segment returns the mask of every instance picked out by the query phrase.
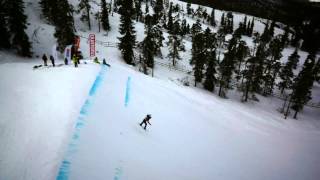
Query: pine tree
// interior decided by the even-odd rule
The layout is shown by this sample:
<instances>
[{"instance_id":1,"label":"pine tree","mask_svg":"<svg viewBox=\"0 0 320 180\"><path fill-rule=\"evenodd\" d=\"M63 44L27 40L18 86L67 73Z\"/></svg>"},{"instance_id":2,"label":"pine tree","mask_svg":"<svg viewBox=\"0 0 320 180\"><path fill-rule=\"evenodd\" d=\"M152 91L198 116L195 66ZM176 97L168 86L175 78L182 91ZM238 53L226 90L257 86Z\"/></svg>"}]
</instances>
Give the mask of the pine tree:
<instances>
[{"instance_id":1,"label":"pine tree","mask_svg":"<svg viewBox=\"0 0 320 180\"><path fill-rule=\"evenodd\" d=\"M223 13L221 17L220 28L225 26L226 22L225 24L225 14Z\"/></svg>"},{"instance_id":2,"label":"pine tree","mask_svg":"<svg viewBox=\"0 0 320 180\"><path fill-rule=\"evenodd\" d=\"M226 97L226 91L229 87L230 89L230 85L232 78L232 77L235 67L236 52L237 38L233 37L230 41L228 47L228 51L224 54L224 58L222 62L220 64L220 77L219 81L220 86L219 91L219 96L222 97Z\"/></svg>"},{"instance_id":3,"label":"pine tree","mask_svg":"<svg viewBox=\"0 0 320 180\"><path fill-rule=\"evenodd\" d=\"M253 17L251 24L251 26L249 34L250 38L252 36L254 29L254 25L255 19Z\"/></svg>"},{"instance_id":4,"label":"pine tree","mask_svg":"<svg viewBox=\"0 0 320 180\"><path fill-rule=\"evenodd\" d=\"M193 70L194 70L195 82L195 87L198 81L200 83L202 82L204 66L206 62L206 54L205 43L205 38L203 33L198 33L194 35L192 42L192 58L190 62L191 65L194 65Z\"/></svg>"},{"instance_id":5,"label":"pine tree","mask_svg":"<svg viewBox=\"0 0 320 180\"><path fill-rule=\"evenodd\" d=\"M161 18L162 18L164 9L163 4L163 0L156 0L155 6L154 9L154 13L155 11L154 15L155 23L158 23Z\"/></svg>"},{"instance_id":6,"label":"pine tree","mask_svg":"<svg viewBox=\"0 0 320 180\"><path fill-rule=\"evenodd\" d=\"M217 74L216 67L217 64L216 59L216 54L215 50L214 50L209 53L211 54L207 54L207 67L205 75L205 79L204 84L203 83L205 89L212 92L213 90L214 92L216 81L217 83L216 72Z\"/></svg>"},{"instance_id":7,"label":"pine tree","mask_svg":"<svg viewBox=\"0 0 320 180\"><path fill-rule=\"evenodd\" d=\"M152 31L152 27L147 27L146 30L146 35L145 39L144 39L142 44L143 44L142 52L145 60L144 65L145 63L148 67L153 68L154 66L154 57L156 50L156 45L157 47L156 41L154 35L154 33Z\"/></svg>"},{"instance_id":8,"label":"pine tree","mask_svg":"<svg viewBox=\"0 0 320 180\"><path fill-rule=\"evenodd\" d=\"M191 31L193 37L197 34L201 32L202 30L202 28L200 20L197 20L196 23L194 23L191 29L192 33Z\"/></svg>"},{"instance_id":9,"label":"pine tree","mask_svg":"<svg viewBox=\"0 0 320 180\"><path fill-rule=\"evenodd\" d=\"M125 0L121 1L119 12L121 16L120 19L121 24L120 25L119 31L122 36L123 37L119 37L120 42L119 47L122 53L124 59L127 64L133 64L133 60L134 56L133 48L135 47L135 41L136 39L135 32L132 20L132 16L134 11L133 6L133 1L131 0Z\"/></svg>"},{"instance_id":10,"label":"pine tree","mask_svg":"<svg viewBox=\"0 0 320 180\"><path fill-rule=\"evenodd\" d=\"M246 102L248 101L249 93L250 93L254 94L256 87L255 85L254 87L254 81L259 69L257 68L259 65L259 61L257 57L250 57L246 62L246 69L241 73L243 73L243 77L242 84L245 84L245 87L243 97L243 101ZM244 81L246 82L243 82Z\"/></svg>"},{"instance_id":11,"label":"pine tree","mask_svg":"<svg viewBox=\"0 0 320 180\"><path fill-rule=\"evenodd\" d=\"M75 32L73 14L72 6L69 4L67 0L56 0L56 6L55 13L60 14L54 17L55 31L54 36L57 38L58 48L61 52L63 52L66 46L72 44L73 44L75 36Z\"/></svg>"},{"instance_id":12,"label":"pine tree","mask_svg":"<svg viewBox=\"0 0 320 180\"><path fill-rule=\"evenodd\" d=\"M169 42L168 40L167 44L169 47L169 51L168 58L172 60L172 65L175 67L178 59L179 61L181 58L179 54L179 51L184 51L184 47L182 39L178 36L173 34L174 35L169 35Z\"/></svg>"},{"instance_id":13,"label":"pine tree","mask_svg":"<svg viewBox=\"0 0 320 180\"><path fill-rule=\"evenodd\" d=\"M210 20L210 25L211 25L215 27L216 26L215 17L215 9L212 9Z\"/></svg>"},{"instance_id":14,"label":"pine tree","mask_svg":"<svg viewBox=\"0 0 320 180\"><path fill-rule=\"evenodd\" d=\"M187 14L190 15L192 14L191 3L188 2L187 5Z\"/></svg>"},{"instance_id":15,"label":"pine tree","mask_svg":"<svg viewBox=\"0 0 320 180\"><path fill-rule=\"evenodd\" d=\"M171 33L175 35L180 35L181 34L180 19L178 19L174 22L172 32Z\"/></svg>"},{"instance_id":16,"label":"pine tree","mask_svg":"<svg viewBox=\"0 0 320 180\"><path fill-rule=\"evenodd\" d=\"M167 28L170 34L171 32L172 34L173 28L173 24L172 9L173 4L171 1L168 13L168 19Z\"/></svg>"},{"instance_id":17,"label":"pine tree","mask_svg":"<svg viewBox=\"0 0 320 180\"><path fill-rule=\"evenodd\" d=\"M276 25L275 21L272 21L271 26L270 24L269 35L270 39L274 36L274 32L275 26Z\"/></svg>"},{"instance_id":18,"label":"pine tree","mask_svg":"<svg viewBox=\"0 0 320 180\"><path fill-rule=\"evenodd\" d=\"M268 21L263 32L261 36L261 41L265 43L268 43L271 39L269 28L269 21Z\"/></svg>"},{"instance_id":19,"label":"pine tree","mask_svg":"<svg viewBox=\"0 0 320 180\"><path fill-rule=\"evenodd\" d=\"M134 8L135 12L135 18L137 22L140 21L143 13L142 14L141 6L142 0L137 0L133 1L135 2L135 10Z\"/></svg>"},{"instance_id":20,"label":"pine tree","mask_svg":"<svg viewBox=\"0 0 320 180\"><path fill-rule=\"evenodd\" d=\"M78 7L78 12L82 12L81 16L80 20L81 18L81 21L84 21L88 23L88 27L90 31L91 29L90 16L91 6L89 2L91 0L80 0Z\"/></svg>"},{"instance_id":21,"label":"pine tree","mask_svg":"<svg viewBox=\"0 0 320 180\"><path fill-rule=\"evenodd\" d=\"M57 4L55 0L40 0L40 2L39 3L42 10L42 14L49 23L54 24L55 24L54 19L55 17L53 16L57 14L55 12L57 7L56 4Z\"/></svg>"},{"instance_id":22,"label":"pine tree","mask_svg":"<svg viewBox=\"0 0 320 180\"><path fill-rule=\"evenodd\" d=\"M8 23L9 31L12 36L11 38L12 40L11 45L12 43L12 47L16 49L18 54L25 57L31 57L32 54L31 49L31 44L29 41L28 35L26 34L25 30L27 27L27 17L24 13L24 2L21 0L16 0L12 1L6 1L6 5L8 14Z\"/></svg>"},{"instance_id":23,"label":"pine tree","mask_svg":"<svg viewBox=\"0 0 320 180\"><path fill-rule=\"evenodd\" d=\"M247 57L249 53L249 48L246 43L245 41L240 41L236 50L236 54L235 55L237 62L238 66L237 71L237 79L240 79L240 76L242 64L245 60L246 56Z\"/></svg>"},{"instance_id":24,"label":"pine tree","mask_svg":"<svg viewBox=\"0 0 320 180\"><path fill-rule=\"evenodd\" d=\"M106 31L110 31L111 28L109 22L109 13L107 7L106 0L101 0L101 14L102 28Z\"/></svg>"},{"instance_id":25,"label":"pine tree","mask_svg":"<svg viewBox=\"0 0 320 180\"><path fill-rule=\"evenodd\" d=\"M300 56L298 54L298 50L296 49L289 57L287 63L282 67L280 72L279 75L281 80L278 85L280 90L281 90L281 94L283 94L284 90L291 87L293 82L293 79L294 75L293 70L297 68L297 65L299 61Z\"/></svg>"},{"instance_id":26,"label":"pine tree","mask_svg":"<svg viewBox=\"0 0 320 180\"><path fill-rule=\"evenodd\" d=\"M263 43L260 43L257 49L255 56L254 55L255 59L254 60L256 64L255 66L254 75L252 83L252 91L258 93L259 93L262 91L262 87L261 87L263 83L264 75L263 73L264 69L265 60L267 56L266 47L267 46Z\"/></svg>"},{"instance_id":27,"label":"pine tree","mask_svg":"<svg viewBox=\"0 0 320 180\"><path fill-rule=\"evenodd\" d=\"M289 43L289 35L290 27L288 26L286 26L284 30L284 33L281 37L281 43L283 47L287 46Z\"/></svg>"},{"instance_id":28,"label":"pine tree","mask_svg":"<svg viewBox=\"0 0 320 180\"><path fill-rule=\"evenodd\" d=\"M10 48L10 43L9 39L10 37L7 27L7 23L5 18L6 16L5 5L1 0L0 5L0 35L1 33L0 40L0 49L2 49L2 48L6 49Z\"/></svg>"},{"instance_id":29,"label":"pine tree","mask_svg":"<svg viewBox=\"0 0 320 180\"><path fill-rule=\"evenodd\" d=\"M299 72L298 76L294 79L293 90L291 97L292 107L293 111L294 109L295 111L294 117L296 120L298 112L302 110L304 105L311 99L311 87L312 89L314 79L313 70L315 63L315 56L313 55L309 55L306 60L304 64L303 69Z\"/></svg>"},{"instance_id":30,"label":"pine tree","mask_svg":"<svg viewBox=\"0 0 320 180\"><path fill-rule=\"evenodd\" d=\"M276 38L271 41L269 46L271 58L269 61L266 61L267 65L266 69L265 70L266 75L265 76L265 82L264 95L269 95L272 93L274 85L274 83L280 69L280 60L282 56L281 51L282 53L283 48L282 47L280 38Z\"/></svg>"}]
</instances>

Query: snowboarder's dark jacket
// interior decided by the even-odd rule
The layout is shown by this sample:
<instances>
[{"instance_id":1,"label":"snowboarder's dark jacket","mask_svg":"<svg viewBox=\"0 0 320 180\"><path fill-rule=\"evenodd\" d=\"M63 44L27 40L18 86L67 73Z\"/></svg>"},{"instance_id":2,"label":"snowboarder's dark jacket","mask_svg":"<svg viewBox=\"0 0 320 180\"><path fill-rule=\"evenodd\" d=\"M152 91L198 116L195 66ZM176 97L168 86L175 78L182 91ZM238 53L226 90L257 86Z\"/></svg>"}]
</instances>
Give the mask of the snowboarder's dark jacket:
<instances>
[{"instance_id":1,"label":"snowboarder's dark jacket","mask_svg":"<svg viewBox=\"0 0 320 180\"><path fill-rule=\"evenodd\" d=\"M143 123L147 123L151 125L152 124L148 121L152 118L149 116L147 116L147 117L143 119Z\"/></svg>"}]
</instances>

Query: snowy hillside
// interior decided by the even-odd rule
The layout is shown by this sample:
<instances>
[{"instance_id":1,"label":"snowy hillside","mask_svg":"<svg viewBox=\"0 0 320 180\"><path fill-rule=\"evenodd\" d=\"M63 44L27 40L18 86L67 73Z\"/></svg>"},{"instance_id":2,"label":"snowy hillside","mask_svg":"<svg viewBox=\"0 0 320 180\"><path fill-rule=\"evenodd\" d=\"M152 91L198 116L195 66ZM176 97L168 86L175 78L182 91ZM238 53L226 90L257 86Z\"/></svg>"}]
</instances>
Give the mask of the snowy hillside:
<instances>
[{"instance_id":1,"label":"snowy hillside","mask_svg":"<svg viewBox=\"0 0 320 180\"><path fill-rule=\"evenodd\" d=\"M0 51L0 144L0 180L65 180L109 179L118 180L126 179L139 180L149 179L162 180L198 179L249 180L318 180L320 176L319 168L320 164L320 112L317 108L305 107L298 121L291 118L285 120L278 111L283 102L279 98L259 96L260 102L251 101L245 104L240 102L241 93L233 89L229 94L229 99L223 99L200 88L183 86L181 79L188 78L192 83L190 74L175 70L167 56L169 52L167 45L161 48L164 58L156 57L156 64L153 78L139 72L137 67L125 65L120 52L116 47L108 47L98 44L96 48L99 59L106 58L111 68L95 64L89 58L89 45L87 39L81 38L80 48L86 60L76 70L71 63L67 66L60 60L56 63L58 67L42 67L33 71L32 67L42 63L39 57L44 53L50 54L55 43L54 27L45 23L41 17L41 10L36 0L25 0L29 24L27 32L33 44L34 59L25 59L18 57L7 51ZM87 37L94 32L98 41L118 43L119 13L109 17L111 26L111 32L98 32L97 22L92 19L93 29L89 31L78 15L74 15L78 36ZM182 60L178 61L177 67L189 71L193 69L190 65L192 43L190 38L184 38L185 52L180 53ZM147 113L152 115L151 124L146 132L138 125ZM142 41L144 37L144 24L136 21L137 41ZM255 31L262 32L267 20L255 18ZM285 62L294 49L290 47L284 49L281 61ZM315 84L313 96L316 103L320 98L320 86ZM234 13L235 29L246 15ZM307 56L306 52L300 51L300 68ZM253 46L252 38L242 36L249 46ZM196 22L196 18L184 17L190 25ZM222 15L223 11L215 11L218 24ZM202 28L211 28L215 33L218 29L204 23ZM93 13L98 11L98 6L93 5ZM168 40L168 33L164 31L165 42ZM78 1L70 0L70 4L77 5ZM276 35L284 32L276 28ZM185 7L186 3L173 0Z\"/></svg>"}]
</instances>

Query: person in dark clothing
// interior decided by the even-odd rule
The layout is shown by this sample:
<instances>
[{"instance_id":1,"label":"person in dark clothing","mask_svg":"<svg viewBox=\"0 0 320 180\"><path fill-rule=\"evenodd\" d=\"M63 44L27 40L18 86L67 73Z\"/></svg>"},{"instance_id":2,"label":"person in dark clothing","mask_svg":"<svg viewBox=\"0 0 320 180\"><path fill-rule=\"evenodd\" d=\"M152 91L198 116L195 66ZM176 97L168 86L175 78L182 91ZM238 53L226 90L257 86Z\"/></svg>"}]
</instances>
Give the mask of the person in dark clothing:
<instances>
[{"instance_id":1,"label":"person in dark clothing","mask_svg":"<svg viewBox=\"0 0 320 180\"><path fill-rule=\"evenodd\" d=\"M106 61L107 60L103 59L103 65L105 65L109 67L110 67L110 64L106 63Z\"/></svg>"},{"instance_id":2,"label":"person in dark clothing","mask_svg":"<svg viewBox=\"0 0 320 180\"><path fill-rule=\"evenodd\" d=\"M151 116L149 113L143 120L140 124L141 127L143 124L145 125L144 128L146 131L147 123L150 125L152 124L149 122L151 118Z\"/></svg>"},{"instance_id":3,"label":"person in dark clothing","mask_svg":"<svg viewBox=\"0 0 320 180\"><path fill-rule=\"evenodd\" d=\"M43 53L42 59L44 62L44 66L47 66L47 61L48 59L46 55L44 54Z\"/></svg>"},{"instance_id":4,"label":"person in dark clothing","mask_svg":"<svg viewBox=\"0 0 320 180\"><path fill-rule=\"evenodd\" d=\"M53 66L54 68L55 66L54 57L51 55L50 54L50 59Z\"/></svg>"},{"instance_id":5,"label":"person in dark clothing","mask_svg":"<svg viewBox=\"0 0 320 180\"><path fill-rule=\"evenodd\" d=\"M68 65L68 59L66 57L64 60L65 65Z\"/></svg>"}]
</instances>

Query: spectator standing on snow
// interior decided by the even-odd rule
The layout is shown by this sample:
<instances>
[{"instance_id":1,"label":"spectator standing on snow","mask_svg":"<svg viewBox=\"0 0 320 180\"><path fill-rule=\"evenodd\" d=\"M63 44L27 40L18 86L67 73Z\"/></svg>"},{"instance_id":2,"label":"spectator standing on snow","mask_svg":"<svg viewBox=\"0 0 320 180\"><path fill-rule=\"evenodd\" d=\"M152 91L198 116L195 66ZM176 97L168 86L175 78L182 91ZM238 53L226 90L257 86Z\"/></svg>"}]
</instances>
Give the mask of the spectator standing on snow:
<instances>
[{"instance_id":1,"label":"spectator standing on snow","mask_svg":"<svg viewBox=\"0 0 320 180\"><path fill-rule=\"evenodd\" d=\"M106 61L107 60L103 59L103 65L105 65L109 67L110 67L110 64L106 63Z\"/></svg>"},{"instance_id":2,"label":"spectator standing on snow","mask_svg":"<svg viewBox=\"0 0 320 180\"><path fill-rule=\"evenodd\" d=\"M73 55L72 61L73 61L75 67L77 68L78 66L78 61L76 55Z\"/></svg>"},{"instance_id":3,"label":"spectator standing on snow","mask_svg":"<svg viewBox=\"0 0 320 180\"><path fill-rule=\"evenodd\" d=\"M94 58L94 63L100 64L100 63L97 57Z\"/></svg>"},{"instance_id":4,"label":"spectator standing on snow","mask_svg":"<svg viewBox=\"0 0 320 180\"><path fill-rule=\"evenodd\" d=\"M64 60L65 65L68 65L68 59L66 57Z\"/></svg>"},{"instance_id":5,"label":"spectator standing on snow","mask_svg":"<svg viewBox=\"0 0 320 180\"><path fill-rule=\"evenodd\" d=\"M44 62L44 66L47 66L47 61L48 59L46 55L44 54L43 53L42 59Z\"/></svg>"},{"instance_id":6,"label":"spectator standing on snow","mask_svg":"<svg viewBox=\"0 0 320 180\"><path fill-rule=\"evenodd\" d=\"M50 59L53 66L54 68L55 66L55 61L53 56L51 55L50 54Z\"/></svg>"},{"instance_id":7,"label":"spectator standing on snow","mask_svg":"<svg viewBox=\"0 0 320 180\"><path fill-rule=\"evenodd\" d=\"M143 124L145 125L144 128L146 131L147 123L150 125L152 124L149 122L151 118L151 116L149 113L143 120L140 124L141 127Z\"/></svg>"}]
</instances>

